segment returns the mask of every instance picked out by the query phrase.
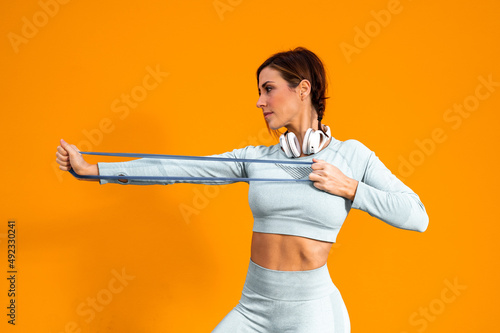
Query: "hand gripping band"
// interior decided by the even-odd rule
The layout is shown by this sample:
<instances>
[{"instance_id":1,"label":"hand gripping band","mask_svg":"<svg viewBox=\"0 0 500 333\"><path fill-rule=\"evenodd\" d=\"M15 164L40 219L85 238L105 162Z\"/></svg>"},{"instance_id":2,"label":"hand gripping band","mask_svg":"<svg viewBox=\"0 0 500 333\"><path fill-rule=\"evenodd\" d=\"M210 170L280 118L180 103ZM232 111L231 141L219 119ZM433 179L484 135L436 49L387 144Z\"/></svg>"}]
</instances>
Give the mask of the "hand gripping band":
<instances>
[{"instance_id":1,"label":"hand gripping band","mask_svg":"<svg viewBox=\"0 0 500 333\"><path fill-rule=\"evenodd\" d=\"M164 159L197 160L245 162L264 163L295 164L311 165L313 162L299 161L288 161L276 160L254 159L226 158L217 157L201 156L173 155L151 154L125 153L115 153L93 152L78 152L81 154L93 155L110 156L137 157L157 158ZM269 178L252 178L216 177L178 177L174 176L168 177L142 176L124 176L82 175L77 174L73 169L68 170L75 178L86 179L130 179L169 180L209 180L240 181L311 181L308 179L291 179Z\"/></svg>"}]
</instances>

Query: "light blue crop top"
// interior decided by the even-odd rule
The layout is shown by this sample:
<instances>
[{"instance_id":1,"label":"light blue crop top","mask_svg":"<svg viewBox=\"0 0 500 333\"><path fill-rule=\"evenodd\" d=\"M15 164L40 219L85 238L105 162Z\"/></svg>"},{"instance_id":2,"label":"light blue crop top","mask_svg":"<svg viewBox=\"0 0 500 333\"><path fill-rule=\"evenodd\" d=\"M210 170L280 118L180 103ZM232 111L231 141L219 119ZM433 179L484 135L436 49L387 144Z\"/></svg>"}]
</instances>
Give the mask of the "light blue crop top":
<instances>
[{"instance_id":1,"label":"light blue crop top","mask_svg":"<svg viewBox=\"0 0 500 333\"><path fill-rule=\"evenodd\" d=\"M300 182L246 181L249 185L248 199L254 220L253 231L257 232L294 235L335 243L337 235L351 208L361 210L397 228L424 232L428 225L428 215L418 195L391 173L373 152L360 142L353 139L342 141L332 138L331 142L318 153L293 159L299 161L312 161L313 157L323 160L337 167L347 176L359 181L354 200L330 194L315 187L312 181ZM207 177L272 178L308 179L312 169L307 165L222 161L180 160L147 158L142 158L124 162L98 162L99 175ZM257 159L288 160L279 143L272 146L249 146L221 154L208 155L214 157ZM127 183L114 179L99 179L100 184L115 183L126 185L143 185L185 183L200 183L213 185L234 183L236 181L216 180L199 181L181 180L139 180L129 179Z\"/></svg>"}]
</instances>

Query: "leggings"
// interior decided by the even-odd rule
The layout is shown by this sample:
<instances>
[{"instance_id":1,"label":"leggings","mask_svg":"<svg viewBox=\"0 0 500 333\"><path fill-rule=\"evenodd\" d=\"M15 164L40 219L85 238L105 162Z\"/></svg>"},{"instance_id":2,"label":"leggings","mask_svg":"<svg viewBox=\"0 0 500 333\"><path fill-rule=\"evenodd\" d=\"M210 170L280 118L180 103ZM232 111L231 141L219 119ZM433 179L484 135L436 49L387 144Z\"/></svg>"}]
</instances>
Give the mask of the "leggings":
<instances>
[{"instance_id":1,"label":"leggings","mask_svg":"<svg viewBox=\"0 0 500 333\"><path fill-rule=\"evenodd\" d=\"M241 297L238 304L229 312L215 328L212 333L344 333L350 333L350 319L341 294L330 278L327 264L315 269L302 271L287 271L271 270L256 264L251 259Z\"/></svg>"}]
</instances>

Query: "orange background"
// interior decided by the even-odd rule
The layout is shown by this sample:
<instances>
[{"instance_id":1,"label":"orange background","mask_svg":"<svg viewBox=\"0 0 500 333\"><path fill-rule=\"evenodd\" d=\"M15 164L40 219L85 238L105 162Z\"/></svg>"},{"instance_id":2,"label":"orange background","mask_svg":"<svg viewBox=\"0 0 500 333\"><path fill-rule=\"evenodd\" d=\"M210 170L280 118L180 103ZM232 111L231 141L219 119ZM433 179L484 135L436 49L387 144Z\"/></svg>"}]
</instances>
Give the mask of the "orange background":
<instances>
[{"instance_id":1,"label":"orange background","mask_svg":"<svg viewBox=\"0 0 500 333\"><path fill-rule=\"evenodd\" d=\"M300 46L308 47L324 61L330 82L324 123L330 126L334 137L340 140L357 139L372 149L389 168L419 195L431 219L425 234L394 228L362 211L351 210L328 260L329 270L347 305L353 332L492 332L497 329L500 221L493 211L497 208L500 83L500 3L496 1L329 1L140 1L72 1L54 6L53 0L6 2L0 4L1 65L1 166L0 239L2 275L7 276L7 220L17 220L17 315L15 328L7 324L7 279L0 283L1 332L210 332L239 301L250 256L252 217L247 201L247 183L222 186L191 184L127 186L78 181L55 165L55 153L61 137L85 151L202 155L220 153L251 144L276 144L267 132L257 101L256 69L270 54ZM141 89L149 68L165 73L153 90ZM446 139L420 149L416 142L429 142L436 128ZM475 108L461 116L446 110L466 102ZM132 108L123 103L120 96L133 93L138 99ZM478 77L489 78L498 85L487 90ZM88 162L128 160L87 156ZM114 275L124 273L129 277L121 285ZM476 87L483 98L474 106ZM403 168L403 159L412 165L412 171ZM98 301L95 311L90 305L93 299Z\"/></svg>"}]
</instances>

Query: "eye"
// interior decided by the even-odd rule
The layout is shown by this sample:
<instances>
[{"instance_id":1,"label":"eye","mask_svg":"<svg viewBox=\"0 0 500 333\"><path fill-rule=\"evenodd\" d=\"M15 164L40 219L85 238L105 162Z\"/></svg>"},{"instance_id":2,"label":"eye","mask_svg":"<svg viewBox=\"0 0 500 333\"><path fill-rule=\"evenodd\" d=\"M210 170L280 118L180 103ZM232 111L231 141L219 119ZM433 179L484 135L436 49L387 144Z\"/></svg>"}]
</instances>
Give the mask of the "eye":
<instances>
[{"instance_id":1,"label":"eye","mask_svg":"<svg viewBox=\"0 0 500 333\"><path fill-rule=\"evenodd\" d=\"M273 88L269 86L267 86L263 88L267 91L265 92L268 92L269 93ZM259 97L261 94L259 90L259 92Z\"/></svg>"}]
</instances>

